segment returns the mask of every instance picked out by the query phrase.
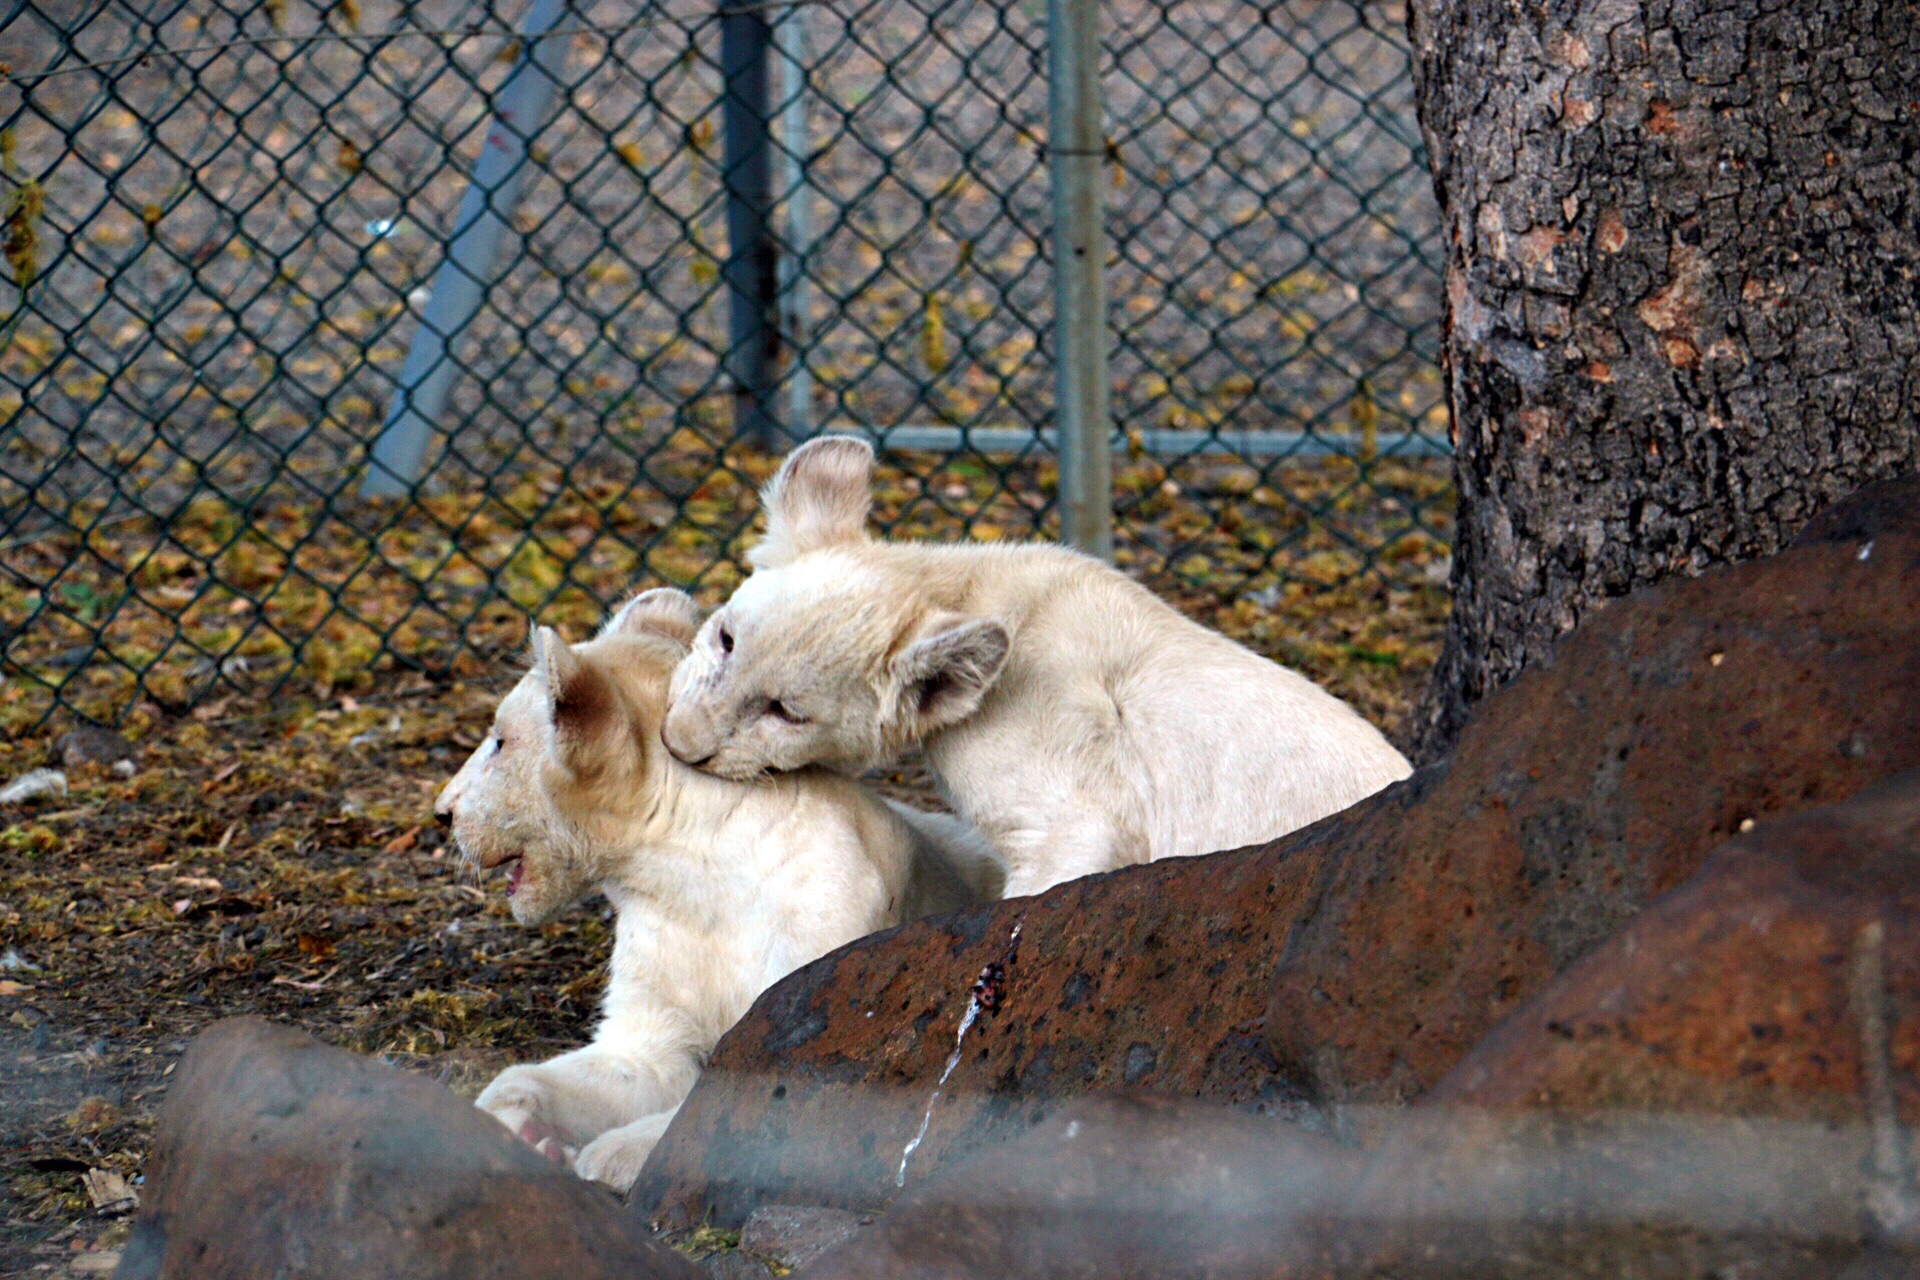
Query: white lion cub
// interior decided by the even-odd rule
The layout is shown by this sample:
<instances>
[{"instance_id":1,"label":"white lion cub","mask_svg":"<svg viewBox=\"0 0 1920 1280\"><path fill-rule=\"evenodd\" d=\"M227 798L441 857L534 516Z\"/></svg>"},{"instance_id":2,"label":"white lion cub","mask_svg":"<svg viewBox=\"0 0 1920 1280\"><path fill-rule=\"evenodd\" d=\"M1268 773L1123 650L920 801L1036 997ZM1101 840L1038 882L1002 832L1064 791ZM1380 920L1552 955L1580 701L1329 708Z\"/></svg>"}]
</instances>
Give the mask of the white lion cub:
<instances>
[{"instance_id":1,"label":"white lion cub","mask_svg":"<svg viewBox=\"0 0 1920 1280\"><path fill-rule=\"evenodd\" d=\"M1314 684L1191 621L1107 565L1055 545L900 545L866 537L872 452L863 442L843 437L814 440L790 455L764 494L768 534L750 555L756 570L706 622L675 678L663 738L676 756L719 777L748 778L817 764L857 774L917 742L957 812L987 835L1007 868L1007 894L1031 894L1072 878L1167 856L1199 854L1271 839L1335 812L1409 774L1408 763L1369 723Z\"/></svg>"},{"instance_id":2,"label":"white lion cub","mask_svg":"<svg viewBox=\"0 0 1920 1280\"><path fill-rule=\"evenodd\" d=\"M591 1044L542 1063L511 1067L492 1081L477 1103L516 1133L591 1178L625 1190L696 1079L715 1042L772 982L843 943L911 917L998 896L1000 873L985 842L950 817L916 814L883 801L849 780L814 771L751 784L723 780L686 768L662 749L659 734L670 678L700 620L691 599L677 591L655 590L636 597L591 642L570 646L545 627L536 632L534 667L498 706L492 733L442 791L435 804L465 855L483 868L505 867L511 912L521 924L539 924L594 888L604 892L618 913L604 1014Z\"/></svg>"}]
</instances>

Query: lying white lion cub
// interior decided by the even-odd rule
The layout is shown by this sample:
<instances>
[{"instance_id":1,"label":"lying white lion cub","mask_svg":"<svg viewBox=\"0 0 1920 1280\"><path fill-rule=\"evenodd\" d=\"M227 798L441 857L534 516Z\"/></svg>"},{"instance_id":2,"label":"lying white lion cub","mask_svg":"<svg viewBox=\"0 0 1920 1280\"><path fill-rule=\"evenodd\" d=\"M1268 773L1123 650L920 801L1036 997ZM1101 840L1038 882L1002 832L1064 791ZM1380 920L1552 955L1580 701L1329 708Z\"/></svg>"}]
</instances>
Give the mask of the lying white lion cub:
<instances>
[{"instance_id":1,"label":"lying white lion cub","mask_svg":"<svg viewBox=\"0 0 1920 1280\"><path fill-rule=\"evenodd\" d=\"M539 1064L514 1066L494 1079L477 1102L518 1135L568 1159L582 1176L625 1190L690 1088L715 1042L769 984L839 945L915 916L998 896L1000 872L984 842L955 820L893 807L849 780L816 771L756 784L726 781L686 768L662 750L659 735L670 675L699 624L694 602L678 591L655 590L636 597L590 642L570 647L545 627L536 632L534 667L501 702L491 735L442 791L435 804L464 853L482 868L507 867L511 913L526 926L545 921L590 890L602 890L618 912L603 1021L590 1045Z\"/></svg>"},{"instance_id":2,"label":"lying white lion cub","mask_svg":"<svg viewBox=\"0 0 1920 1280\"><path fill-rule=\"evenodd\" d=\"M865 536L872 452L857 439L824 437L793 452L765 493L767 536L750 554L756 570L706 623L675 679L663 737L676 756L720 777L746 778L818 764L855 774L918 742L958 813L988 836L1008 870L1008 895L1035 893L1068 879L1161 857L1204 853L1271 839L1345 807L1410 773L1406 761L1363 718L1312 683L1192 622L1107 565L1055 545L897 545Z\"/></svg>"}]
</instances>

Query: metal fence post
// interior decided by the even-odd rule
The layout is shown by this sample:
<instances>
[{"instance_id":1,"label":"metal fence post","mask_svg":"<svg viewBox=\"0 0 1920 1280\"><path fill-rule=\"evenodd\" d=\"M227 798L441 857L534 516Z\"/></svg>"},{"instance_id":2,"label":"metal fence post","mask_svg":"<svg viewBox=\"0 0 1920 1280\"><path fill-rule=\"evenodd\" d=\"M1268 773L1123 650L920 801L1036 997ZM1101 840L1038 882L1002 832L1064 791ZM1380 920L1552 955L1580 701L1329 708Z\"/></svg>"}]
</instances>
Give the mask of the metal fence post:
<instances>
[{"instance_id":1,"label":"metal fence post","mask_svg":"<svg viewBox=\"0 0 1920 1280\"><path fill-rule=\"evenodd\" d=\"M1111 440L1107 362L1109 339L1104 282L1105 256L1102 171L1105 154L1099 79L1101 50L1098 25L1099 0L1049 0L1049 150L1054 228L1056 399L1061 537L1067 544L1106 560L1113 558Z\"/></svg>"},{"instance_id":2,"label":"metal fence post","mask_svg":"<svg viewBox=\"0 0 1920 1280\"><path fill-rule=\"evenodd\" d=\"M780 432L770 399L779 348L776 254L769 226L771 207L771 125L768 88L771 30L765 10L735 10L722 5L722 47L724 159L728 253L724 274L729 296L730 330L726 363L735 403L734 433L771 449L777 447Z\"/></svg>"},{"instance_id":3,"label":"metal fence post","mask_svg":"<svg viewBox=\"0 0 1920 1280\"><path fill-rule=\"evenodd\" d=\"M811 147L807 102L809 45L807 33L808 7L797 4L785 11L774 32L782 59L781 164L785 219L779 266L780 315L788 349L786 431L797 440L811 436L813 380L806 358L810 337L808 262L812 246L812 194L806 180Z\"/></svg>"},{"instance_id":4,"label":"metal fence post","mask_svg":"<svg viewBox=\"0 0 1920 1280\"><path fill-rule=\"evenodd\" d=\"M448 249L435 275L383 426L371 450L360 488L361 497L403 497L417 482L429 439L442 412L457 368L448 355L450 345L478 312L510 228L506 220L516 204L531 167L525 163L527 144L548 120L564 66L568 41L544 39L566 9L567 0L535 0L521 23L519 60L496 95L494 112L456 217Z\"/></svg>"}]
</instances>

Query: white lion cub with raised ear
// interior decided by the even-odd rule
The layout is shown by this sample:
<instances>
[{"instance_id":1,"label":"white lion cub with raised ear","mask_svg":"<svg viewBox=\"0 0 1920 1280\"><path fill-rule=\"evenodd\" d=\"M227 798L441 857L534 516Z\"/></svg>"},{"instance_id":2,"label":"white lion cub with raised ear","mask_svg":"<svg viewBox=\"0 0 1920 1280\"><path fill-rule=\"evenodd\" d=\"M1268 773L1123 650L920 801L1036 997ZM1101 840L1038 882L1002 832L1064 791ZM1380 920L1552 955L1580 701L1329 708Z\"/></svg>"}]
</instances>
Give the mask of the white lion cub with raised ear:
<instances>
[{"instance_id":1,"label":"white lion cub with raised ear","mask_svg":"<svg viewBox=\"0 0 1920 1280\"><path fill-rule=\"evenodd\" d=\"M1187 619L1139 585L1092 558L1052 545L933 545L880 542L866 537L872 452L862 441L823 437L791 454L764 494L768 534L750 555L756 570L705 624L675 678L663 737L676 756L719 777L747 778L817 764L857 774L917 742L956 810L990 839L1006 867L1008 895L1036 893L1062 881L1152 859L1233 848L1276 837L1344 808L1410 773L1408 763L1369 723L1310 681Z\"/></svg>"},{"instance_id":2,"label":"white lion cub with raised ear","mask_svg":"<svg viewBox=\"0 0 1920 1280\"><path fill-rule=\"evenodd\" d=\"M894 807L847 779L815 771L754 783L727 781L686 768L662 748L659 735L670 677L700 621L692 600L677 591L655 590L636 597L591 642L570 646L544 627L535 634L535 665L498 706L492 733L442 791L435 804L465 855L483 868L506 867L510 909L520 924L540 924L593 888L604 892L618 913L602 1021L591 1044L545 1062L509 1068L492 1081L477 1102L513 1131L590 1178L625 1190L693 1084L715 1042L771 983L839 945L908 918L998 896L1001 872L983 841L954 819Z\"/></svg>"}]
</instances>

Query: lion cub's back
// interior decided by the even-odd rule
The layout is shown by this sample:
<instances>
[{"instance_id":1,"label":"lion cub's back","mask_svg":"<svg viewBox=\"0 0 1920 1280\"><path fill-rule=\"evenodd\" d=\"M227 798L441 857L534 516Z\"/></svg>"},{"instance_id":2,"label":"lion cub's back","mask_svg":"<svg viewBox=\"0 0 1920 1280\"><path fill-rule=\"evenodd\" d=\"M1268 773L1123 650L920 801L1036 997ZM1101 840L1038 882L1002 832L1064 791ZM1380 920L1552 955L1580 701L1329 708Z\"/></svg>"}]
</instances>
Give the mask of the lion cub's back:
<instances>
[{"instance_id":1,"label":"lion cub's back","mask_svg":"<svg viewBox=\"0 0 1920 1280\"><path fill-rule=\"evenodd\" d=\"M887 799L883 802L909 831L912 841L911 864L902 919L912 919L999 899L1005 891L1006 871L986 837L970 824L951 814L920 811Z\"/></svg>"}]
</instances>

